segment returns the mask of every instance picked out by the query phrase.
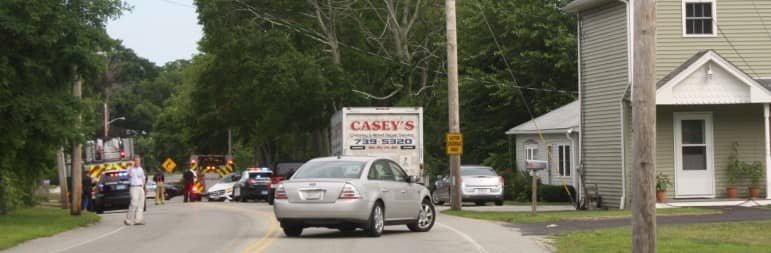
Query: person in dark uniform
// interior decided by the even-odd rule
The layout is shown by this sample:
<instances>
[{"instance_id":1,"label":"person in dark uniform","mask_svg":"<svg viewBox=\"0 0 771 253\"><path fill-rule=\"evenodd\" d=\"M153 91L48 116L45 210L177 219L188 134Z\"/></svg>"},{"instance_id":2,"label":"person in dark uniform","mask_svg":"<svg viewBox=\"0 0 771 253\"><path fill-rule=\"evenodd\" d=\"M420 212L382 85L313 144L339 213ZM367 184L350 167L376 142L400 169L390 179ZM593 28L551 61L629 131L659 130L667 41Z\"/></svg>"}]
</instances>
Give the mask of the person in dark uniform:
<instances>
[{"instance_id":1,"label":"person in dark uniform","mask_svg":"<svg viewBox=\"0 0 771 253\"><path fill-rule=\"evenodd\" d=\"M192 200L191 197L191 192L194 180L195 175L191 167L191 169L186 171L183 175L184 191L184 202L189 202L187 201Z\"/></svg>"},{"instance_id":2,"label":"person in dark uniform","mask_svg":"<svg viewBox=\"0 0 771 253\"><path fill-rule=\"evenodd\" d=\"M90 175L89 176L88 171L84 171L82 174L82 210L93 210L89 207L91 207L92 187L92 179Z\"/></svg>"}]
</instances>

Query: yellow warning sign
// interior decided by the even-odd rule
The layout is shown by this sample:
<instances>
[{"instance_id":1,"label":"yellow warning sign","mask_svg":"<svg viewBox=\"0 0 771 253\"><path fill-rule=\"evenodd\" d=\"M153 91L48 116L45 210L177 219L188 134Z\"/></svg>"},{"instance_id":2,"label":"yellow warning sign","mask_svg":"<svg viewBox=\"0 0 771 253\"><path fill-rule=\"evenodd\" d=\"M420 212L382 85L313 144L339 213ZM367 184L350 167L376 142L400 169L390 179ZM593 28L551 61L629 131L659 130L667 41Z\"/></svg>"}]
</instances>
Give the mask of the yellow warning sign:
<instances>
[{"instance_id":1,"label":"yellow warning sign","mask_svg":"<svg viewBox=\"0 0 771 253\"><path fill-rule=\"evenodd\" d=\"M446 137L446 144L447 154L450 155L461 155L463 152L463 135L460 133L448 133Z\"/></svg>"},{"instance_id":2,"label":"yellow warning sign","mask_svg":"<svg viewBox=\"0 0 771 253\"><path fill-rule=\"evenodd\" d=\"M176 163L170 158L167 158L162 164L163 167L167 173L171 173L176 167Z\"/></svg>"}]
</instances>

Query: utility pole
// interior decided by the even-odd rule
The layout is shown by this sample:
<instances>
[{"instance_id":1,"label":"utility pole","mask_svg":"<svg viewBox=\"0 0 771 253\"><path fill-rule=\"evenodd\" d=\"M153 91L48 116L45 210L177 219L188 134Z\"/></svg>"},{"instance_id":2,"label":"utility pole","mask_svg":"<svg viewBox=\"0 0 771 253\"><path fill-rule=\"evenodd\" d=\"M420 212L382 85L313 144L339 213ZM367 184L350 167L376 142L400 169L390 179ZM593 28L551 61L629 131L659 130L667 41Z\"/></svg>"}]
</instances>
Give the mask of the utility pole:
<instances>
[{"instance_id":1,"label":"utility pole","mask_svg":"<svg viewBox=\"0 0 771 253\"><path fill-rule=\"evenodd\" d=\"M61 146L57 152L57 165L59 180L60 189L61 209L69 209L68 196L68 186L66 172L66 164L65 159L64 148Z\"/></svg>"},{"instance_id":2,"label":"utility pole","mask_svg":"<svg viewBox=\"0 0 771 253\"><path fill-rule=\"evenodd\" d=\"M632 134L633 153L632 168L632 190L633 194L632 213L633 236L632 240L634 253L651 253L656 252L656 218L654 181L655 175L656 125L655 78L656 9L655 0L634 0L633 5L633 40L635 44L633 56L632 125L636 126Z\"/></svg>"},{"instance_id":3,"label":"utility pole","mask_svg":"<svg viewBox=\"0 0 771 253\"><path fill-rule=\"evenodd\" d=\"M82 145L77 138L72 141L73 145L72 156L72 196L71 215L80 215L81 213L82 181L82 156L81 151ZM77 67L74 68L75 76L75 82L73 88L73 94L79 102L82 97L82 79L77 73ZM80 129L81 119L80 113L75 120L74 129Z\"/></svg>"},{"instance_id":4,"label":"utility pole","mask_svg":"<svg viewBox=\"0 0 771 253\"><path fill-rule=\"evenodd\" d=\"M447 51L448 67L448 93L449 115L449 125L450 133L460 133L459 103L458 92L458 74L457 51L456 7L455 0L446 0ZM450 168L453 180L451 207L452 210L461 210L461 185L460 168L461 158L459 154L452 154L450 157Z\"/></svg>"},{"instance_id":5,"label":"utility pole","mask_svg":"<svg viewBox=\"0 0 771 253\"><path fill-rule=\"evenodd\" d=\"M103 121L104 127L104 141L105 143L108 139L109 127L109 114L108 103L104 102L106 103L103 103L103 113L104 117ZM108 96L108 94L105 94L105 96Z\"/></svg>"}]
</instances>

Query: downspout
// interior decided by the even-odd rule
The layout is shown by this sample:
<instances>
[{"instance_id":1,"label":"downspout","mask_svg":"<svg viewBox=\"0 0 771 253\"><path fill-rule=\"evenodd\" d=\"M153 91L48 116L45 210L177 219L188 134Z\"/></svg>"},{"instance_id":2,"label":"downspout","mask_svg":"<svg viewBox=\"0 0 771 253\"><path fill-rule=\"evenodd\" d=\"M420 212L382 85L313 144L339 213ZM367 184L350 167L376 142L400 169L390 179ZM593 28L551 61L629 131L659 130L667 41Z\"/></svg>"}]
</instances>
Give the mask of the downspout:
<instances>
[{"instance_id":1,"label":"downspout","mask_svg":"<svg viewBox=\"0 0 771 253\"><path fill-rule=\"evenodd\" d=\"M574 130L573 128L569 128L566 132L566 138L570 141L571 149L571 153L575 152L576 148L576 144L574 138L571 136ZM580 194L579 185L576 180L576 170L573 170L573 168L570 168L572 184L577 194ZM570 154L571 159L570 164L571 162L571 167L575 166L575 162L572 160L577 160L576 156L572 154ZM574 196L576 197L576 202L579 203L578 196Z\"/></svg>"},{"instance_id":2,"label":"downspout","mask_svg":"<svg viewBox=\"0 0 771 253\"><path fill-rule=\"evenodd\" d=\"M619 209L625 209L626 195L627 190L626 183L626 171L627 167L625 153L626 149L625 134L625 126L624 128L625 120L624 105L626 93L630 88L632 84L633 66L633 52L632 54L634 40L632 40L633 22L631 22L631 17L633 17L634 12L629 0L618 0L626 5L627 14L626 18L627 26L627 39L628 69L628 75L627 77L628 81L627 85L622 94L620 105L621 124L620 125L621 149L621 173L622 189L620 198ZM630 99L633 94L630 93Z\"/></svg>"},{"instance_id":3,"label":"downspout","mask_svg":"<svg viewBox=\"0 0 771 253\"><path fill-rule=\"evenodd\" d=\"M581 20L580 11L576 15L577 37L577 55L578 91L579 113L579 119L578 148L577 146L578 154L576 168L576 174L579 178L578 189L576 189L578 193L577 200L577 207L585 206L584 200L585 196L583 189L584 173L582 151L583 148L582 143L582 131L580 130L583 124L582 95L582 71L581 64L582 66L581 55L581 43L582 37Z\"/></svg>"}]
</instances>

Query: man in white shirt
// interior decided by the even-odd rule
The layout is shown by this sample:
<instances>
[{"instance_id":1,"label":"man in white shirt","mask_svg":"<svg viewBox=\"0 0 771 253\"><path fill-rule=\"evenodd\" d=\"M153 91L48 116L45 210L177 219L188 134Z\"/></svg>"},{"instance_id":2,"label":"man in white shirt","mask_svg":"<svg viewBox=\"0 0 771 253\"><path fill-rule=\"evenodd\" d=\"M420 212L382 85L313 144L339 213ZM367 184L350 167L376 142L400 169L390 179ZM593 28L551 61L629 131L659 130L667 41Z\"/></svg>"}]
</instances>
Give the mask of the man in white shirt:
<instances>
[{"instance_id":1,"label":"man in white shirt","mask_svg":"<svg viewBox=\"0 0 771 253\"><path fill-rule=\"evenodd\" d=\"M140 165L141 163L141 157L137 154L134 158L134 164L128 168L128 172L130 183L130 192L131 200L126 220L124 220L124 225L144 225L143 212L145 201L145 197L144 186L146 182L146 177L144 171Z\"/></svg>"}]
</instances>

